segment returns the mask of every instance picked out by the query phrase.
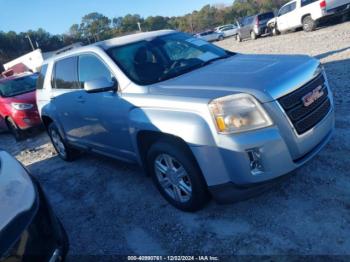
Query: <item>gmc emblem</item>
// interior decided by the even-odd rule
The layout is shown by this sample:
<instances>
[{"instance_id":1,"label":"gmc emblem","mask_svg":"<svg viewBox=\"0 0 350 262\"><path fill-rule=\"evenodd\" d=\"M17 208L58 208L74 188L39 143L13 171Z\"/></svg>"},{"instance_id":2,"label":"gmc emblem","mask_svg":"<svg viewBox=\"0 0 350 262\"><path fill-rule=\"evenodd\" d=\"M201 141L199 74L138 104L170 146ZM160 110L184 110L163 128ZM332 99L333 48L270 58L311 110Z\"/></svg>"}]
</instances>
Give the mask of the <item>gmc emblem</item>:
<instances>
[{"instance_id":1,"label":"gmc emblem","mask_svg":"<svg viewBox=\"0 0 350 262\"><path fill-rule=\"evenodd\" d=\"M312 104L324 95L324 91L322 90L323 86L319 85L321 86L316 87L315 89L304 96L302 98L303 105L306 107L310 106Z\"/></svg>"}]
</instances>

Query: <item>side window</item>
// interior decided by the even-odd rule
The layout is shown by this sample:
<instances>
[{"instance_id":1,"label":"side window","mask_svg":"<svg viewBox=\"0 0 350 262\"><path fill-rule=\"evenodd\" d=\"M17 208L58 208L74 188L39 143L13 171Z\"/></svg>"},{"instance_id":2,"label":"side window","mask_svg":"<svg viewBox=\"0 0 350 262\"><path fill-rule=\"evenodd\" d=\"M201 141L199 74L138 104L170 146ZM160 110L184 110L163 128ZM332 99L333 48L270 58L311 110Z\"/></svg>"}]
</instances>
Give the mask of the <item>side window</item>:
<instances>
[{"instance_id":1,"label":"side window","mask_svg":"<svg viewBox=\"0 0 350 262\"><path fill-rule=\"evenodd\" d=\"M246 25L249 25L253 22L254 18L255 17L248 17L246 21Z\"/></svg>"},{"instance_id":2,"label":"side window","mask_svg":"<svg viewBox=\"0 0 350 262\"><path fill-rule=\"evenodd\" d=\"M44 64L42 67L37 80L36 88L39 89L43 89L44 85L44 83L45 77L47 72L48 64Z\"/></svg>"},{"instance_id":3,"label":"side window","mask_svg":"<svg viewBox=\"0 0 350 262\"><path fill-rule=\"evenodd\" d=\"M77 57L71 57L69 58L63 59L56 62L54 72L53 84L54 88L59 89L77 89L79 88L77 84L78 83L77 74Z\"/></svg>"},{"instance_id":4,"label":"side window","mask_svg":"<svg viewBox=\"0 0 350 262\"><path fill-rule=\"evenodd\" d=\"M100 59L93 55L83 55L79 56L79 70L78 68L79 81L82 88L85 82L99 79L104 78L108 80L112 81L113 76L109 69L106 66Z\"/></svg>"},{"instance_id":5,"label":"side window","mask_svg":"<svg viewBox=\"0 0 350 262\"><path fill-rule=\"evenodd\" d=\"M289 9L289 5L285 5L287 6L282 7L279 12L278 15L279 16L281 16L287 13L288 13Z\"/></svg>"},{"instance_id":6,"label":"side window","mask_svg":"<svg viewBox=\"0 0 350 262\"><path fill-rule=\"evenodd\" d=\"M296 2L294 2L290 4L290 7L289 12L294 11L296 8Z\"/></svg>"}]
</instances>

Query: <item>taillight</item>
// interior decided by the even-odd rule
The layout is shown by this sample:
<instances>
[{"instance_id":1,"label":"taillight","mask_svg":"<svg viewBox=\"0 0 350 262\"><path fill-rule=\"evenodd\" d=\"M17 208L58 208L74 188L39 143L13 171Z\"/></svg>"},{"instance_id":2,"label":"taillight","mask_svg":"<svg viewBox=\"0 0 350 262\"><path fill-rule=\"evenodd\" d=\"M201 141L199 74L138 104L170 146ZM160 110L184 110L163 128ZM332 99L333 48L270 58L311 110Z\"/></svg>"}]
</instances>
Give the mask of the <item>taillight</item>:
<instances>
[{"instance_id":1,"label":"taillight","mask_svg":"<svg viewBox=\"0 0 350 262\"><path fill-rule=\"evenodd\" d=\"M326 1L324 0L320 2L320 7L323 9L327 8L326 7Z\"/></svg>"},{"instance_id":2,"label":"taillight","mask_svg":"<svg viewBox=\"0 0 350 262\"><path fill-rule=\"evenodd\" d=\"M259 25L259 19L260 18L256 17L256 22L255 20L256 23L257 28Z\"/></svg>"}]
</instances>

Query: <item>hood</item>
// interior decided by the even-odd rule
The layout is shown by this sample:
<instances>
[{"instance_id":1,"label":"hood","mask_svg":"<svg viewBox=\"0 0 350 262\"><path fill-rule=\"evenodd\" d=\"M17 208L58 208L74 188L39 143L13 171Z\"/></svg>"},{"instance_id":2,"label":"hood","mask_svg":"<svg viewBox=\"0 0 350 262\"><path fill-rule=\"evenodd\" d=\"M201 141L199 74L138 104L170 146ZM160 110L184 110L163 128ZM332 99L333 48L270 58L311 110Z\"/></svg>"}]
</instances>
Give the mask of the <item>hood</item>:
<instances>
[{"instance_id":1,"label":"hood","mask_svg":"<svg viewBox=\"0 0 350 262\"><path fill-rule=\"evenodd\" d=\"M16 102L27 103L36 104L36 92L35 90L27 93L26 93L11 97L9 97L7 98L12 100L12 102Z\"/></svg>"},{"instance_id":2,"label":"hood","mask_svg":"<svg viewBox=\"0 0 350 262\"><path fill-rule=\"evenodd\" d=\"M188 73L166 81L150 86L150 93L157 94L185 96L208 98L212 99L221 96L237 93L247 93L254 96L263 103L272 101L298 88L314 77L316 69L319 65L319 61L308 56L300 55L249 55L237 54L224 60L219 60L214 63Z\"/></svg>"}]
</instances>

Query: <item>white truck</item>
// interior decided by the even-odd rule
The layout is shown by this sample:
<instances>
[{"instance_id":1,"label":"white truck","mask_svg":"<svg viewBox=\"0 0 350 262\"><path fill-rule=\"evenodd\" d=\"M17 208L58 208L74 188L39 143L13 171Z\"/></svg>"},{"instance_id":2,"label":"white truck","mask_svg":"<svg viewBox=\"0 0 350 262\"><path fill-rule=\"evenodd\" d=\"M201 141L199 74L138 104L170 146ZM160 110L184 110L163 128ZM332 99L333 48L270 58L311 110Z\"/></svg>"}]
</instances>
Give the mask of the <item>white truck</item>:
<instances>
[{"instance_id":1,"label":"white truck","mask_svg":"<svg viewBox=\"0 0 350 262\"><path fill-rule=\"evenodd\" d=\"M278 34L280 32L284 32L302 27L304 31L308 32L312 31L316 28L319 21L324 18L333 15L347 15L350 11L350 0L294 0L289 2L280 8L276 17L270 20L267 24L270 28L274 35Z\"/></svg>"}]
</instances>

